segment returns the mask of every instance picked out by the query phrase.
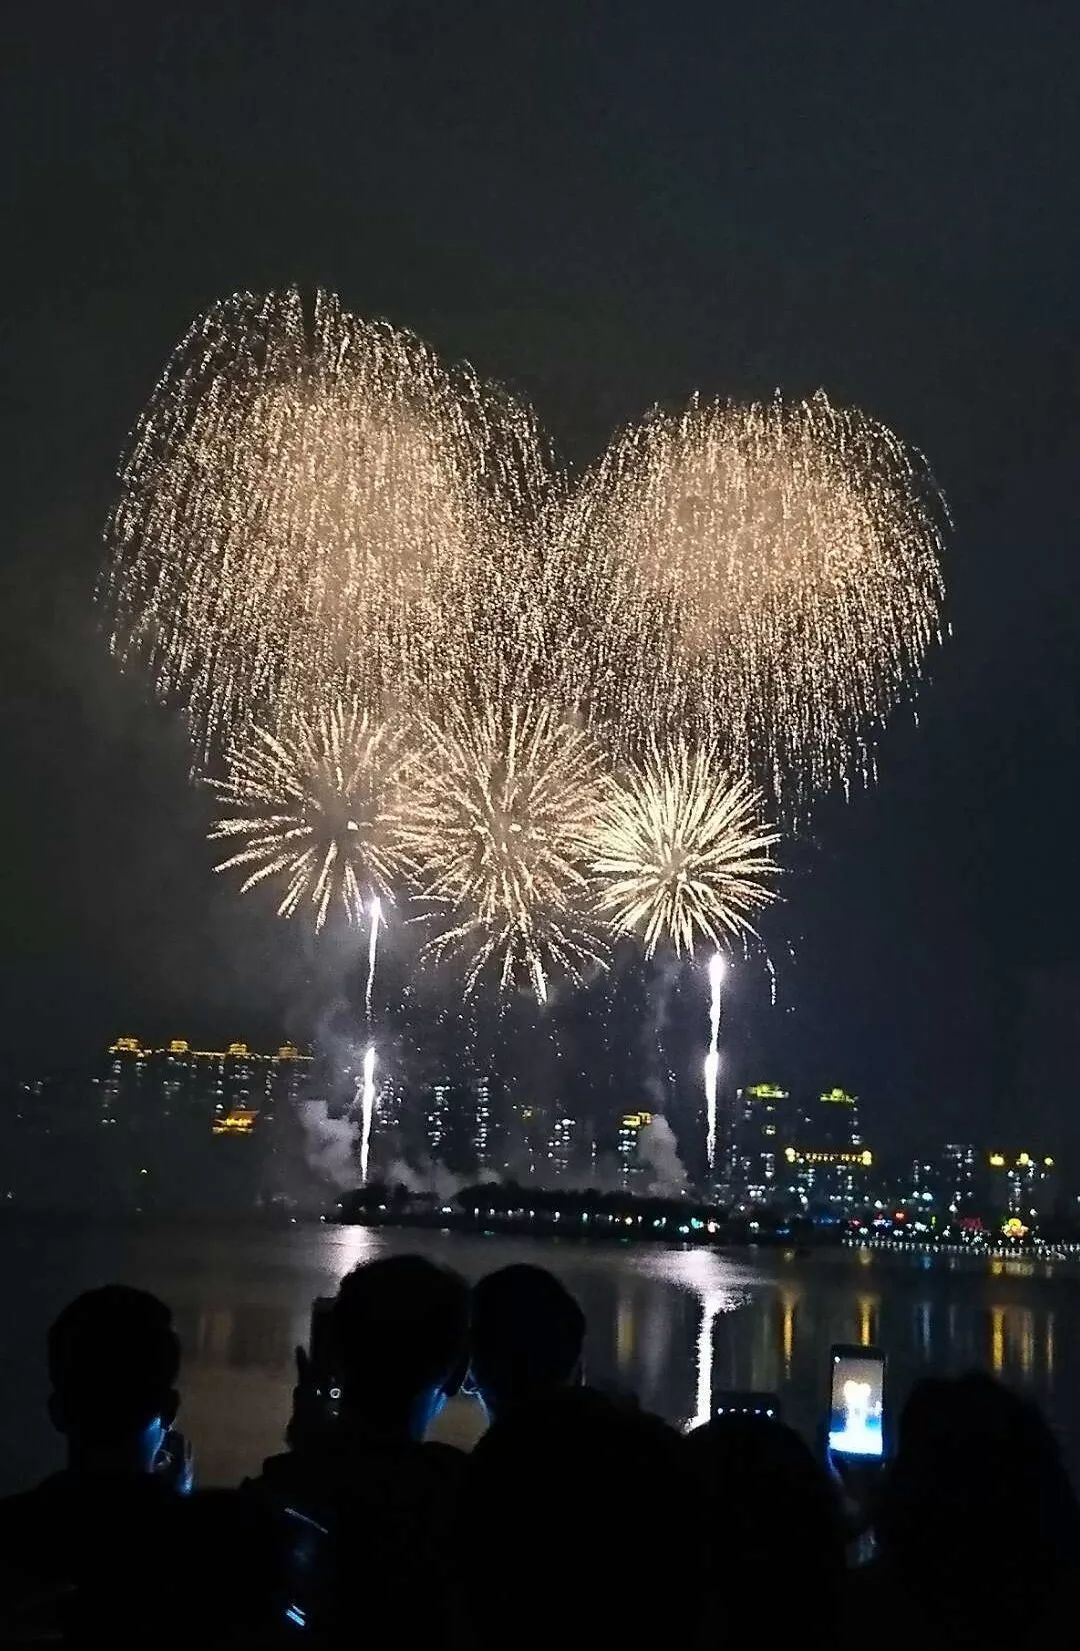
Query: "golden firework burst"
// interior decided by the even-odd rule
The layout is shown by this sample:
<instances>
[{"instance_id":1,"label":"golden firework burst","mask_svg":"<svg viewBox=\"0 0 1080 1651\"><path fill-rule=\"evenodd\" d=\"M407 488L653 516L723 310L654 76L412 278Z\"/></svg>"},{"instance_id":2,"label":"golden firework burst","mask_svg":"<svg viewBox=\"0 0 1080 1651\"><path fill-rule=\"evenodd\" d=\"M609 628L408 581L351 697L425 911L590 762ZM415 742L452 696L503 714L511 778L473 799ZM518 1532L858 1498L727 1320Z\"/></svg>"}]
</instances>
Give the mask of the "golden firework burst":
<instances>
[{"instance_id":1,"label":"golden firework burst","mask_svg":"<svg viewBox=\"0 0 1080 1651\"><path fill-rule=\"evenodd\" d=\"M677 744L652 751L641 768L628 771L609 787L595 823L592 870L598 881L597 908L618 934L637 935L649 957L662 942L691 955L698 940L719 944L756 935L752 919L777 898L772 882L779 870L769 852L780 836L761 821L761 797L744 778L731 778L705 750Z\"/></svg>"},{"instance_id":2,"label":"golden firework burst","mask_svg":"<svg viewBox=\"0 0 1080 1651\"><path fill-rule=\"evenodd\" d=\"M365 903L373 897L391 897L405 867L397 800L405 760L402 733L396 725L378 721L359 706L336 703L311 724L301 721L288 737L255 728L249 741L229 747L226 779L208 781L225 811L212 827L209 840L228 842L231 852L214 867L217 872L243 870L242 893L271 880L282 886L278 915L290 918L308 906L318 932L336 904L351 923L359 923Z\"/></svg>"},{"instance_id":3,"label":"golden firework burst","mask_svg":"<svg viewBox=\"0 0 1080 1651\"><path fill-rule=\"evenodd\" d=\"M547 704L529 700L484 705L475 711L458 708L441 720L423 719L424 759L413 772L404 838L411 861L420 867L419 898L437 929L426 950L433 957L459 953L466 961L466 992L471 991L490 963L502 989L528 984L544 1002L555 974L579 981L587 968L607 961L603 928L592 913L585 861L590 831L601 794L602 756L589 734L561 720Z\"/></svg>"}]
</instances>

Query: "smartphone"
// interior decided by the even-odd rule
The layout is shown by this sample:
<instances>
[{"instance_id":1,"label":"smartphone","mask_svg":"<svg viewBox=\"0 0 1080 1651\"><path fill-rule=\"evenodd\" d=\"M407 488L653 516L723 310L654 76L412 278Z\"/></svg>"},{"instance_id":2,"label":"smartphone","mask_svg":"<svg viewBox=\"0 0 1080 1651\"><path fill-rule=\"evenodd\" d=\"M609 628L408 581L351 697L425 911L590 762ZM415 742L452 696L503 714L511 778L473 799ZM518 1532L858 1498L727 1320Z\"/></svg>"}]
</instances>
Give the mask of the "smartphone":
<instances>
[{"instance_id":1,"label":"smartphone","mask_svg":"<svg viewBox=\"0 0 1080 1651\"><path fill-rule=\"evenodd\" d=\"M739 1415L761 1417L776 1421L781 1420L781 1405L779 1396L775 1393L731 1390L719 1394L714 1403L714 1415L719 1416Z\"/></svg>"},{"instance_id":2,"label":"smartphone","mask_svg":"<svg viewBox=\"0 0 1080 1651\"><path fill-rule=\"evenodd\" d=\"M336 1418L340 1412L341 1390L340 1362L334 1332L333 1314L335 1297L317 1297L312 1306L309 1342L309 1358L317 1396L329 1416Z\"/></svg>"},{"instance_id":3,"label":"smartphone","mask_svg":"<svg viewBox=\"0 0 1080 1651\"><path fill-rule=\"evenodd\" d=\"M830 1357L830 1407L828 1441L830 1451L841 1456L880 1459L884 1453L883 1411L885 1355L878 1349L866 1346L833 1345Z\"/></svg>"}]
</instances>

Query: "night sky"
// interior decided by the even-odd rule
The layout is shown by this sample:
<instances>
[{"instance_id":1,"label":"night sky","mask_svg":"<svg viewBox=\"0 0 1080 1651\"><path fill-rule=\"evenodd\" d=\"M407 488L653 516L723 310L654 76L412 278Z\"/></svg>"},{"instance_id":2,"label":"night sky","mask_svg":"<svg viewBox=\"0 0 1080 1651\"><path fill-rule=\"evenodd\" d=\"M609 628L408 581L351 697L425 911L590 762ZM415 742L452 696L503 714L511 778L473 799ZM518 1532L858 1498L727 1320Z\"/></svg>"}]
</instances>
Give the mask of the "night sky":
<instances>
[{"instance_id":1,"label":"night sky","mask_svg":"<svg viewBox=\"0 0 1080 1651\"><path fill-rule=\"evenodd\" d=\"M174 342L200 308L235 289L326 285L363 316L386 316L532 400L566 458L579 468L653 401L679 405L693 389L737 398L814 391L862 406L926 453L956 520L945 564L952 639L930 659L916 726L901 713L883 741L877 790L822 806L792 855L784 907L767 928L780 979L775 1010L760 982L740 987L731 1032L747 1072L858 1089L881 1141L968 1131L978 1139L1080 1145L1077 823L1080 674L1075 487L1080 410L1078 187L1080 40L1074 5L689 3L628 0L184 4L9 6L3 24L6 215L3 435L5 532L0 560L0 845L0 1057L22 1069L83 1059L116 1032L260 1040L308 1033L333 962L209 873L208 800L187 785L183 725L110 661L90 601L119 451Z\"/></svg>"}]
</instances>

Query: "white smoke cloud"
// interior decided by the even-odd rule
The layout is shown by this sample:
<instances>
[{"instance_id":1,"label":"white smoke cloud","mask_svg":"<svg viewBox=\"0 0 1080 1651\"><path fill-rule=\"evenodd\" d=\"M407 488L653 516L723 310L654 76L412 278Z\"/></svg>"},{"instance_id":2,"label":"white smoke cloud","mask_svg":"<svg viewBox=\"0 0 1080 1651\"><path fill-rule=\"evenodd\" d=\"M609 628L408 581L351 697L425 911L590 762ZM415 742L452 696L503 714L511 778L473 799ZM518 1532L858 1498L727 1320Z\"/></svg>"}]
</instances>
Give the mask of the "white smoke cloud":
<instances>
[{"instance_id":1,"label":"white smoke cloud","mask_svg":"<svg viewBox=\"0 0 1080 1651\"><path fill-rule=\"evenodd\" d=\"M687 1190L688 1176L679 1156L675 1135L668 1121L661 1113L639 1130L637 1142L639 1160L651 1174L649 1192L663 1196L676 1196Z\"/></svg>"},{"instance_id":2,"label":"white smoke cloud","mask_svg":"<svg viewBox=\"0 0 1080 1651\"><path fill-rule=\"evenodd\" d=\"M300 1103L299 1112L305 1140L305 1154L312 1171L341 1188L357 1184L359 1171L355 1151L359 1135L359 1122L348 1117L334 1118L330 1116L327 1104L321 1100L308 1100Z\"/></svg>"},{"instance_id":3,"label":"white smoke cloud","mask_svg":"<svg viewBox=\"0 0 1080 1651\"><path fill-rule=\"evenodd\" d=\"M410 1194L417 1195L429 1190L423 1178L409 1164L403 1157L398 1156L392 1160L385 1171L385 1175L379 1172L378 1179L383 1180L389 1186L402 1185Z\"/></svg>"},{"instance_id":4,"label":"white smoke cloud","mask_svg":"<svg viewBox=\"0 0 1080 1651\"><path fill-rule=\"evenodd\" d=\"M648 1012L642 1026L643 1077L654 1111L662 1113L671 1096L671 1083L664 1056L664 1037L668 1027L671 1005L685 967L684 961L672 955L663 955L653 961L647 997Z\"/></svg>"}]
</instances>

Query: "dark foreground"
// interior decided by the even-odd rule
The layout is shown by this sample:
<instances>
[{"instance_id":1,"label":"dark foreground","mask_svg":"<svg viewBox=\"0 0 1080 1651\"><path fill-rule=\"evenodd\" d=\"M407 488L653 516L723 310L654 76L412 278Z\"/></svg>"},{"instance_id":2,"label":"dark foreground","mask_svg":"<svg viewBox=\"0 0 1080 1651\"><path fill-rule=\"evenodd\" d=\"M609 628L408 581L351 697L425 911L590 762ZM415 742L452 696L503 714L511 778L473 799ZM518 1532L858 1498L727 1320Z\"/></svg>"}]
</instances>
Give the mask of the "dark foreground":
<instances>
[{"instance_id":1,"label":"dark foreground","mask_svg":"<svg viewBox=\"0 0 1080 1651\"><path fill-rule=\"evenodd\" d=\"M716 1379L722 1333L760 1296L781 1293L780 1359L789 1377L779 1402L794 1411L796 1323L801 1298L814 1303L816 1282L747 1268L699 1250L668 1254L660 1271L619 1256L628 1280L662 1281L667 1297L697 1304L694 1343L667 1335L670 1368L692 1375L694 1409L680 1427L654 1413L632 1384L598 1381L599 1329L585 1297L513 1244L509 1262L489 1246L446 1245L481 1277L365 1236L356 1257L332 1251L341 1282L301 1331L283 1446L223 1490L200 1489L178 1424L189 1376L172 1302L117 1281L79 1294L49 1323L35 1396L46 1404L63 1465L42 1482L0 1501L0 1644L276 1646L301 1636L309 1646L352 1646L370 1637L480 1651L514 1645L727 1645L786 1646L826 1635L831 1645L864 1645L868 1619L879 1647L1077 1644L1075 1601L1080 1583L1080 1508L1055 1437L1037 1403L985 1372L917 1378L900 1401L895 1377L888 1461L830 1458L775 1413L725 1404ZM856 1345L830 1426L864 1443L883 1423L867 1356ZM432 1439L432 1424L464 1384L488 1426L470 1453ZM888 1278L875 1299L866 1280L844 1339L887 1346ZM100 1263L146 1264L145 1237L160 1271L167 1233L94 1235ZM245 1406L244 1369L232 1361L218 1425L226 1434ZM853 1280L821 1260L815 1298L840 1310ZM252 1237L232 1233L200 1289L211 1296ZM620 1374L638 1358L632 1315L615 1327ZM991 1302L991 1364L1005 1364L1004 1311ZM955 1358L959 1328L947 1290L939 1301ZM307 1246L312 1234L281 1234L282 1261ZM645 1327L643 1360L660 1348L659 1320ZM41 1269L51 1233L24 1258ZM89 1266L92 1234L71 1249Z\"/></svg>"}]
</instances>

